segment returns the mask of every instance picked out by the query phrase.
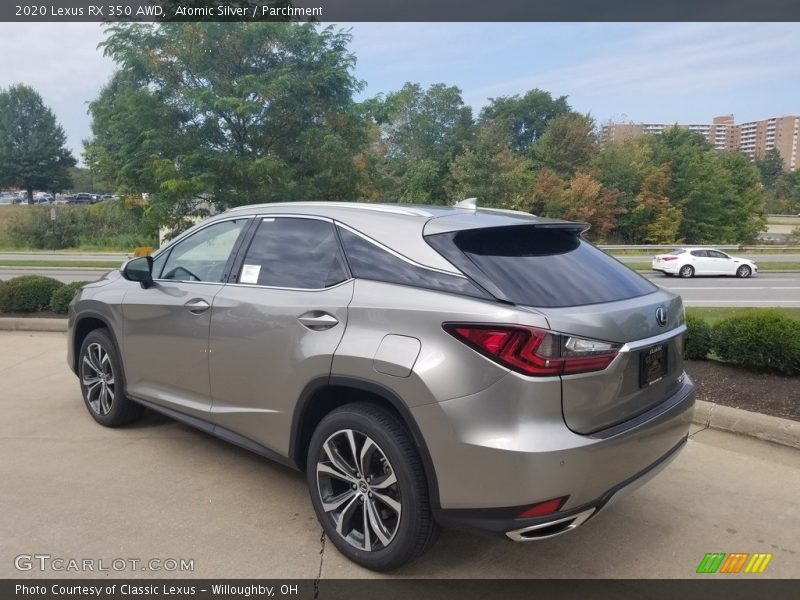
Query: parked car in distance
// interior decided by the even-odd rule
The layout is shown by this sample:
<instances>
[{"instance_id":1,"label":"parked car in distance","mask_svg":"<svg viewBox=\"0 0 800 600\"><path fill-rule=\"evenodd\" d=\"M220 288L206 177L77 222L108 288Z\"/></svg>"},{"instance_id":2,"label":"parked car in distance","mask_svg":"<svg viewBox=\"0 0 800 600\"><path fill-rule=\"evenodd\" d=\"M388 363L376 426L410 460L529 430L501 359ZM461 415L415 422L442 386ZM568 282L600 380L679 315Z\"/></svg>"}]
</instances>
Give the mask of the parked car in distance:
<instances>
[{"instance_id":1,"label":"parked car in distance","mask_svg":"<svg viewBox=\"0 0 800 600\"><path fill-rule=\"evenodd\" d=\"M662 273L667 276L677 275L683 278L689 278L695 276L734 276L742 278L746 278L758 273L758 268L756 263L750 259L732 256L714 248L701 248L688 247L684 248L677 248L665 254L656 255L653 259L651 269Z\"/></svg>"},{"instance_id":2,"label":"parked car in distance","mask_svg":"<svg viewBox=\"0 0 800 600\"><path fill-rule=\"evenodd\" d=\"M97 202L96 196L92 194L86 193L77 193L67 202L74 204L93 204Z\"/></svg>"},{"instance_id":3,"label":"parked car in distance","mask_svg":"<svg viewBox=\"0 0 800 600\"><path fill-rule=\"evenodd\" d=\"M681 297L651 283L581 238L586 224L539 218L528 213L472 208L320 202L289 202L238 207L201 222L150 256L130 259L121 269L81 288L70 307L67 362L77 375L86 408L99 424L113 428L137 420L145 406L306 473L313 509L328 539L350 560L377 571L397 568L424 552L435 540L439 525L497 533L519 542L549 538L575 529L594 518L610 502L657 474L685 447L694 405L694 385L683 369L684 312Z\"/></svg>"}]
</instances>

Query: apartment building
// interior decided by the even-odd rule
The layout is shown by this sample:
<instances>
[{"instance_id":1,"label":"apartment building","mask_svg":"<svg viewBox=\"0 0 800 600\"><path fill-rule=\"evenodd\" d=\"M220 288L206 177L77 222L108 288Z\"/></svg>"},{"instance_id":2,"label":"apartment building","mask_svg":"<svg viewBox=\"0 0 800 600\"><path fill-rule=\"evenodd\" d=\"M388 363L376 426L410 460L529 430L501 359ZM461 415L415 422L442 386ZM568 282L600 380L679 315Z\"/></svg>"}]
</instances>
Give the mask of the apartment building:
<instances>
[{"instance_id":1,"label":"apartment building","mask_svg":"<svg viewBox=\"0 0 800 600\"><path fill-rule=\"evenodd\" d=\"M616 141L635 138L650 134L657 135L676 125L681 128L700 133L715 149L731 151L738 150L754 159L762 157L769 150L777 148L783 160L785 169L791 171L800 169L800 116L784 116L737 124L733 115L716 116L710 124L627 123L611 123L602 127L601 138L604 142Z\"/></svg>"}]
</instances>

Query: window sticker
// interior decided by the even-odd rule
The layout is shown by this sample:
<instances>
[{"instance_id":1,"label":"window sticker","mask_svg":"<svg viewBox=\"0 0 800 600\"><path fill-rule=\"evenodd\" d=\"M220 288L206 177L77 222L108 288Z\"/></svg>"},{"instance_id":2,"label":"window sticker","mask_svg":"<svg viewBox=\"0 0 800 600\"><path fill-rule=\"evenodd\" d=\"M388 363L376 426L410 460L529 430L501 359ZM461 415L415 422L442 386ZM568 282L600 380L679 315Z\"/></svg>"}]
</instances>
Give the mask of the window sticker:
<instances>
[{"instance_id":1,"label":"window sticker","mask_svg":"<svg viewBox=\"0 0 800 600\"><path fill-rule=\"evenodd\" d=\"M257 284L258 282L261 266L259 265L245 264L243 266L241 275L240 279L240 283Z\"/></svg>"}]
</instances>

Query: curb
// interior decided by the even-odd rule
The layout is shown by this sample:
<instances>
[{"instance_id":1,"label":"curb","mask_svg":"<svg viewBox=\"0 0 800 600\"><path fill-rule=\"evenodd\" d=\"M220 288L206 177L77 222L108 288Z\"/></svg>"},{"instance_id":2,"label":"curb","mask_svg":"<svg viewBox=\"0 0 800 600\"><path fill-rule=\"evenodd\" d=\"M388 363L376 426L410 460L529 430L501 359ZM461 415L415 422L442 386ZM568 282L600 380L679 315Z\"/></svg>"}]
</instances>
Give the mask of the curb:
<instances>
[{"instance_id":1,"label":"curb","mask_svg":"<svg viewBox=\"0 0 800 600\"><path fill-rule=\"evenodd\" d=\"M2 317L0 320L0 331L18 331L41 332L67 332L67 318L45 318L23 317Z\"/></svg>"},{"instance_id":2,"label":"curb","mask_svg":"<svg viewBox=\"0 0 800 600\"><path fill-rule=\"evenodd\" d=\"M800 422L715 404L710 402L697 400L693 419L693 423L715 429L752 437L793 448L800 449Z\"/></svg>"}]
</instances>

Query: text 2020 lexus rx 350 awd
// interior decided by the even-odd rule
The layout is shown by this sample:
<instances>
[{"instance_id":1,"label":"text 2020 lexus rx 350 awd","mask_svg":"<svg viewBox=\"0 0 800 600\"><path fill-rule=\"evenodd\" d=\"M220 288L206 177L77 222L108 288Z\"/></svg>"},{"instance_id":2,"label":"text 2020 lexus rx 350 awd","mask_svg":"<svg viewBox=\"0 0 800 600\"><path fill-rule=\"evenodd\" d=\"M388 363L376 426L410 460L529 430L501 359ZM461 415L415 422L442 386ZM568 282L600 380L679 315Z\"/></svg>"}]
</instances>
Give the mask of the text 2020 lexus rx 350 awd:
<instances>
[{"instance_id":1,"label":"text 2020 lexus rx 350 awd","mask_svg":"<svg viewBox=\"0 0 800 600\"><path fill-rule=\"evenodd\" d=\"M131 422L146 406L305 472L314 509L326 534L342 553L367 568L391 570L423 552L434 541L439 525L497 532L517 541L537 540L566 532L593 518L613 497L645 481L675 456L685 443L693 406L693 386L682 366L684 312L680 298L652 284L580 238L583 224L538 218L524 213L456 207L435 207L310 202L255 205L230 210L192 228L150 257L133 259L99 281L85 286L70 307L68 362L78 376L88 410L101 425L116 426Z\"/></svg>"}]
</instances>

